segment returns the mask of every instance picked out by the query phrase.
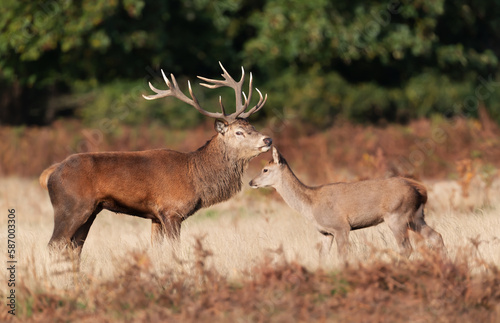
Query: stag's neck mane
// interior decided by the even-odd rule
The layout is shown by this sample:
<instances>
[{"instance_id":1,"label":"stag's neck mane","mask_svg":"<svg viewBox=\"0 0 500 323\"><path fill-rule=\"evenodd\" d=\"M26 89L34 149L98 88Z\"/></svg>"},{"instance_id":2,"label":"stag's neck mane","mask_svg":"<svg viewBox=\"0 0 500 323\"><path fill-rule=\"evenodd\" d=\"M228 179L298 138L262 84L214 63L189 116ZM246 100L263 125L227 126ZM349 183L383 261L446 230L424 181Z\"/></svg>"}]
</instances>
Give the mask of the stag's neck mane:
<instances>
[{"instance_id":1,"label":"stag's neck mane","mask_svg":"<svg viewBox=\"0 0 500 323\"><path fill-rule=\"evenodd\" d=\"M203 146L196 151L192 152L193 156L190 166L198 196L200 196L201 207L206 207L227 200L240 191L242 186L242 176L249 160L239 159L234 152L230 152L221 139L216 135Z\"/></svg>"}]
</instances>

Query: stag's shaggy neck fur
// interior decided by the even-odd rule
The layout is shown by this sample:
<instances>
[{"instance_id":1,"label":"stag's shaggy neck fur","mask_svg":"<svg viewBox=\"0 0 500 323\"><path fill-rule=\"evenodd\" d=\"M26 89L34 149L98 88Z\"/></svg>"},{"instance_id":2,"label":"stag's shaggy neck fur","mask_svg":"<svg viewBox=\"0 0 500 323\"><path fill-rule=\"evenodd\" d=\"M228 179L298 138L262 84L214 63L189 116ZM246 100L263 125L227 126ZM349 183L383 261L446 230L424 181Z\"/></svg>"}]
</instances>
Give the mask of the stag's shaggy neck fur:
<instances>
[{"instance_id":1,"label":"stag's shaggy neck fur","mask_svg":"<svg viewBox=\"0 0 500 323\"><path fill-rule=\"evenodd\" d=\"M240 191L242 186L242 175L249 161L250 160L238 158L237 154L230 152L222 140L216 135L202 147L192 153L193 155L190 166L198 196L200 196L200 207L206 207L227 200Z\"/></svg>"}]
</instances>

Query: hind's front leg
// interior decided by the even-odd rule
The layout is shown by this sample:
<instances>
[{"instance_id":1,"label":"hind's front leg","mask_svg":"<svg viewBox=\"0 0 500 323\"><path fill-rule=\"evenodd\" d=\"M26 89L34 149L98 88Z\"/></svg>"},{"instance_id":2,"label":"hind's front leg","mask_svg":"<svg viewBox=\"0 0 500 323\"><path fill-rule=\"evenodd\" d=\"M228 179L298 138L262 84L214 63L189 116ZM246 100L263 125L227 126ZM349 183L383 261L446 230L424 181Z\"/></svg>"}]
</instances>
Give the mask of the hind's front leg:
<instances>
[{"instance_id":1,"label":"hind's front leg","mask_svg":"<svg viewBox=\"0 0 500 323\"><path fill-rule=\"evenodd\" d=\"M346 229L342 230L336 230L334 233L337 245L337 247L340 259L344 261L348 259L347 258L349 250L349 238L348 240L349 234L350 229Z\"/></svg>"},{"instance_id":2,"label":"hind's front leg","mask_svg":"<svg viewBox=\"0 0 500 323\"><path fill-rule=\"evenodd\" d=\"M321 231L320 232L322 235L320 250L319 254L320 258L320 263L324 262L327 259L330 252L333 241L333 235L327 232Z\"/></svg>"}]
</instances>

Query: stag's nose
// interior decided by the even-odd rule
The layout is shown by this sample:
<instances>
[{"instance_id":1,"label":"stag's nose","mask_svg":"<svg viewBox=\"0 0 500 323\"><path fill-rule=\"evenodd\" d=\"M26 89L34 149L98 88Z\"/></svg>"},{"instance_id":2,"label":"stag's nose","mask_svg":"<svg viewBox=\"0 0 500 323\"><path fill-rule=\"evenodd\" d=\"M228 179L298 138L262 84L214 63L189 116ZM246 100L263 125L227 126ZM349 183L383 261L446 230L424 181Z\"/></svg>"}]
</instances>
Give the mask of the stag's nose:
<instances>
[{"instance_id":1,"label":"stag's nose","mask_svg":"<svg viewBox=\"0 0 500 323\"><path fill-rule=\"evenodd\" d=\"M266 138L263 139L263 140L266 146L268 146L268 147L272 145L272 139L268 137Z\"/></svg>"}]
</instances>

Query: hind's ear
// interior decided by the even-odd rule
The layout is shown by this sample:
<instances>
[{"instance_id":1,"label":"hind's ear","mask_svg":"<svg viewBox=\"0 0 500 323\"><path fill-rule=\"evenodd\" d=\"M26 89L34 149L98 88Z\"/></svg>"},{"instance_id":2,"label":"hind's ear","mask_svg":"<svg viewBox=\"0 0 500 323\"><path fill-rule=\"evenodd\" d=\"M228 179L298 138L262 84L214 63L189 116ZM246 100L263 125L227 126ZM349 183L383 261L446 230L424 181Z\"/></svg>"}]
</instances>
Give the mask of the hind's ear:
<instances>
[{"instance_id":1,"label":"hind's ear","mask_svg":"<svg viewBox=\"0 0 500 323\"><path fill-rule=\"evenodd\" d=\"M273 148L271 149L273 149L272 153L273 157L273 162L276 164L280 164L281 157L280 154L277 149L273 146Z\"/></svg>"},{"instance_id":2,"label":"hind's ear","mask_svg":"<svg viewBox=\"0 0 500 323\"><path fill-rule=\"evenodd\" d=\"M215 130L219 133L223 134L227 131L228 127L229 124L224 120L216 119L214 125Z\"/></svg>"},{"instance_id":3,"label":"hind's ear","mask_svg":"<svg viewBox=\"0 0 500 323\"><path fill-rule=\"evenodd\" d=\"M273 159L273 163L277 164L278 165L287 165L287 161L285 159L277 149L273 146L272 151Z\"/></svg>"}]
</instances>

